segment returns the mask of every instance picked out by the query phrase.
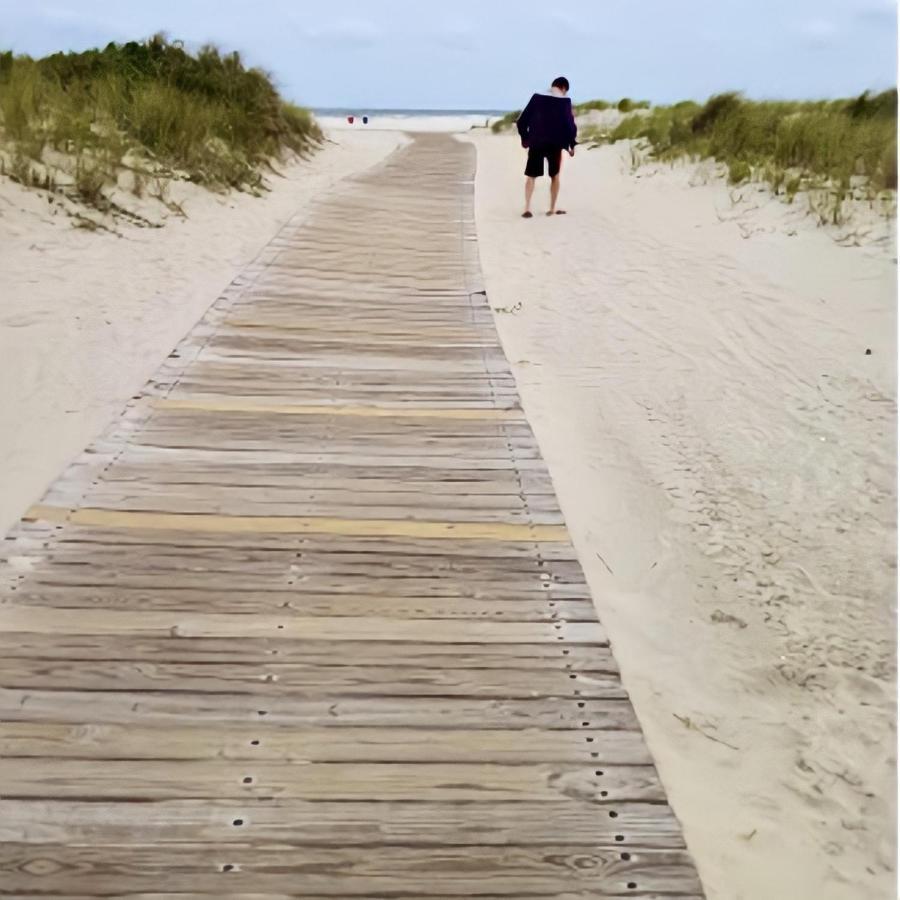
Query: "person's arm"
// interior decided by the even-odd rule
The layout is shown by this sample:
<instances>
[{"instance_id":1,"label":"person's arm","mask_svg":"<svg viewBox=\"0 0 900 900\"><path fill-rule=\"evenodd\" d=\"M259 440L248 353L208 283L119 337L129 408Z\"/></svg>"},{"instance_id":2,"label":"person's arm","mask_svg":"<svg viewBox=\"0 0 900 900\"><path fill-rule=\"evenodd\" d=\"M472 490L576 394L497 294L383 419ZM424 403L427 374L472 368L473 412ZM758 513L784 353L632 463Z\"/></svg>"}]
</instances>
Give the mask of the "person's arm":
<instances>
[{"instance_id":1,"label":"person's arm","mask_svg":"<svg viewBox=\"0 0 900 900\"><path fill-rule=\"evenodd\" d=\"M569 101L569 108L568 110L569 114L570 134L569 151L570 155L574 155L574 151L577 141L577 124L575 120L573 108L570 99Z\"/></svg>"},{"instance_id":2,"label":"person's arm","mask_svg":"<svg viewBox=\"0 0 900 900\"><path fill-rule=\"evenodd\" d=\"M527 147L528 143L528 137L529 129L534 107L534 94L524 109L520 114L516 122L516 125L523 147Z\"/></svg>"}]
</instances>

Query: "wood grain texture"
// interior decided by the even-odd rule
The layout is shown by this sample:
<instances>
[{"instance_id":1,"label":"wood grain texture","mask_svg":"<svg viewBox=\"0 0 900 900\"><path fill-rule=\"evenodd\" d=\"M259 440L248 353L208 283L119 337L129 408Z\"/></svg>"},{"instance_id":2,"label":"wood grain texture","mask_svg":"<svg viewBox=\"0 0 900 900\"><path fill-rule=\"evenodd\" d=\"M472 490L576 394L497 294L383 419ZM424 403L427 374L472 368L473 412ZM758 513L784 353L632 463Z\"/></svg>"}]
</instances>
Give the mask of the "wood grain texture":
<instances>
[{"instance_id":1,"label":"wood grain texture","mask_svg":"<svg viewBox=\"0 0 900 900\"><path fill-rule=\"evenodd\" d=\"M616 802L617 818L611 818L593 805L564 801L500 803L406 802L313 801L277 798L248 800L159 800L147 802L96 802L72 800L0 800L0 842L105 844L190 843L243 844L249 841L266 841L291 846L412 845L554 845L564 839L567 846L603 846L632 852L636 847L683 849L679 825L670 811L655 804L622 801Z\"/></svg>"},{"instance_id":2,"label":"wood grain texture","mask_svg":"<svg viewBox=\"0 0 900 900\"><path fill-rule=\"evenodd\" d=\"M564 762L591 765L650 765L651 760L640 732L626 729L599 730L575 729L565 732L537 728L509 729L334 727L307 727L301 730L282 726L236 725L199 726L183 725L149 727L131 724L77 724L0 721L0 758L22 758L226 760L306 762L477 762L510 763Z\"/></svg>"},{"instance_id":3,"label":"wood grain texture","mask_svg":"<svg viewBox=\"0 0 900 900\"><path fill-rule=\"evenodd\" d=\"M318 898L334 900L670 898L702 899L702 890L595 610L534 435L526 421L481 282L472 211L473 148L443 135L420 135L373 170L334 187L309 220L290 222L219 298L105 433L66 469L5 542L0 578L0 896L77 900L105 897L149 900Z\"/></svg>"},{"instance_id":4,"label":"wood grain texture","mask_svg":"<svg viewBox=\"0 0 900 900\"><path fill-rule=\"evenodd\" d=\"M168 890L219 894L239 890L261 893L290 891L296 896L342 893L367 897L390 895L425 897L440 895L470 897L491 891L507 897L551 896L567 889L593 892L594 897L634 895L637 888L645 892L664 891L670 895L697 893L699 885L690 860L685 851L648 849L630 854L626 861L617 850L570 848L564 844L541 847L458 847L439 848L379 846L376 852L361 853L357 848L276 847L203 844L184 844L162 847L74 847L8 843L0 848L0 880L8 891L25 891L38 884L44 889L68 891L76 883L80 890L107 897L119 891L151 891L163 886ZM112 878L119 884L116 891L111 890Z\"/></svg>"}]
</instances>

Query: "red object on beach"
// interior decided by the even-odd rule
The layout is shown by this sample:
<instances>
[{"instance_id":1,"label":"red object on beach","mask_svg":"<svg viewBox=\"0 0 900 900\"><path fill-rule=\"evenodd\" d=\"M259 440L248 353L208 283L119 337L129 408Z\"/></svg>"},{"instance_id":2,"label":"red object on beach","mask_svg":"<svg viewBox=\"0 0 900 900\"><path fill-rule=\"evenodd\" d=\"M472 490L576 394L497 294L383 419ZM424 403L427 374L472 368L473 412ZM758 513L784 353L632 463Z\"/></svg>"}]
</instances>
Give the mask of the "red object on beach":
<instances>
[{"instance_id":1,"label":"red object on beach","mask_svg":"<svg viewBox=\"0 0 900 900\"><path fill-rule=\"evenodd\" d=\"M348 115L347 118L348 123L353 124L354 120L354 116L352 115Z\"/></svg>"}]
</instances>

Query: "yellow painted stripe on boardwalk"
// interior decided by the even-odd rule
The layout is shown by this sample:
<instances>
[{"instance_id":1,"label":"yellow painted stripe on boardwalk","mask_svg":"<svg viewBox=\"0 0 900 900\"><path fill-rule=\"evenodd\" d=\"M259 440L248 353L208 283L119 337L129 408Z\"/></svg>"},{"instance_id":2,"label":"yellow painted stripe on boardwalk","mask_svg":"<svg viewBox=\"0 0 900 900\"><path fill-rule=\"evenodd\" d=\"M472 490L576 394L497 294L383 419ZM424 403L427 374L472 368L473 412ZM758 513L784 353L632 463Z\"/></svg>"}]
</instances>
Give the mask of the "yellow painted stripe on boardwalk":
<instances>
[{"instance_id":1,"label":"yellow painted stripe on boardwalk","mask_svg":"<svg viewBox=\"0 0 900 900\"><path fill-rule=\"evenodd\" d=\"M355 537L405 537L417 539L459 539L515 542L566 543L569 539L567 529L560 525L524 525L509 523L478 523L367 519L349 519L326 517L282 517L146 512L89 508L70 509L40 504L32 507L24 516L24 520L116 528L132 528L197 532L276 534L331 534Z\"/></svg>"},{"instance_id":2,"label":"yellow painted stripe on boardwalk","mask_svg":"<svg viewBox=\"0 0 900 900\"><path fill-rule=\"evenodd\" d=\"M313 415L346 416L403 419L408 418L438 418L458 420L477 420L525 422L522 409L472 408L406 407L349 406L322 404L302 405L259 403L237 399L216 400L196 398L165 398L153 400L153 408L216 412L246 412L289 415Z\"/></svg>"}]
</instances>

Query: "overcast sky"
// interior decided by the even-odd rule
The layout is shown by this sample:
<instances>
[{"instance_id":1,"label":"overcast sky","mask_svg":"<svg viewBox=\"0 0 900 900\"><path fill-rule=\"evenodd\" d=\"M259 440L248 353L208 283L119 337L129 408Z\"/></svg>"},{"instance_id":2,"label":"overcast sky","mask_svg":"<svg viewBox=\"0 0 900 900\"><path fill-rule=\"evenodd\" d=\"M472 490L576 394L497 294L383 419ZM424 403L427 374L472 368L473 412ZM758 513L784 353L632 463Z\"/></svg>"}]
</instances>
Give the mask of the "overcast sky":
<instances>
[{"instance_id":1,"label":"overcast sky","mask_svg":"<svg viewBox=\"0 0 900 900\"><path fill-rule=\"evenodd\" d=\"M556 74L569 76L575 100L628 96L665 102L735 89L754 97L840 97L896 84L896 8L893 0L554 0L239 0L0 0L0 46L37 56L60 49L73 50L147 36L161 30L192 45L210 41L241 51L248 62L271 71L287 97L312 106L508 109L521 106L531 91L545 87Z\"/></svg>"}]
</instances>

